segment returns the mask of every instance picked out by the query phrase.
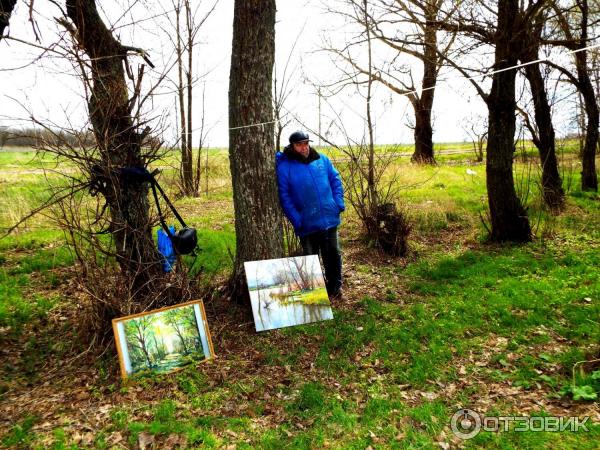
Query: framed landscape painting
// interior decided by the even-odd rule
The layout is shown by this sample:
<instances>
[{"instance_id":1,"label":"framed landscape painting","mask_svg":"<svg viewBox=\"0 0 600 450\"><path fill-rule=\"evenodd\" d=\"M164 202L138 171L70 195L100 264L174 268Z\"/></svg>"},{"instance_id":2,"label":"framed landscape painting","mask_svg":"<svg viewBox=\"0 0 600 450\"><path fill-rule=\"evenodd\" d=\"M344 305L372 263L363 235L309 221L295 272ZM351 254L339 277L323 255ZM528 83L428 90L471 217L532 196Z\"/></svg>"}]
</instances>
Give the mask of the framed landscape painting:
<instances>
[{"instance_id":1,"label":"framed landscape painting","mask_svg":"<svg viewBox=\"0 0 600 450\"><path fill-rule=\"evenodd\" d=\"M202 301L198 300L174 306L116 319L112 321L121 370L123 378L134 375L146 373L164 373L176 370L194 362L200 361L210 358L214 355L210 334Z\"/></svg>"},{"instance_id":2,"label":"framed landscape painting","mask_svg":"<svg viewBox=\"0 0 600 450\"><path fill-rule=\"evenodd\" d=\"M318 256L314 255L248 262L244 263L256 331L261 331L320 321L333 319L333 314L327 292Z\"/></svg>"}]
</instances>

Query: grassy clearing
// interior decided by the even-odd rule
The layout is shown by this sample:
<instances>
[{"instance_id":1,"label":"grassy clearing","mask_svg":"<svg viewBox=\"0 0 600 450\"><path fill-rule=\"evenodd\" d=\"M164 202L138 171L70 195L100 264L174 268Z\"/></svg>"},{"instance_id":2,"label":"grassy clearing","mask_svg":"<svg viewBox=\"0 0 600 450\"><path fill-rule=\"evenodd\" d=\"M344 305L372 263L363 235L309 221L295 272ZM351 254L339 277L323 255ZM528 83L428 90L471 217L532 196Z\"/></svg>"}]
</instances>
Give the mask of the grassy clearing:
<instances>
[{"instance_id":1,"label":"grassy clearing","mask_svg":"<svg viewBox=\"0 0 600 450\"><path fill-rule=\"evenodd\" d=\"M16 171L38 168L38 169L46 167L50 168L57 165L56 157L48 153L40 153L28 148L18 147L3 147L0 151L0 167L3 172Z\"/></svg>"},{"instance_id":2,"label":"grassy clearing","mask_svg":"<svg viewBox=\"0 0 600 450\"><path fill-rule=\"evenodd\" d=\"M43 318L56 302L55 298L34 293L28 297L24 292L29 288L43 285L45 289L57 287L61 281L60 276L55 273L54 269L71 266L74 262L74 258L70 249L66 245L52 246L31 250L38 241L32 240L27 242L26 247L20 247L15 242L13 246L19 250L16 254L7 252L0 255L0 327L3 327L12 334L19 334L27 324ZM31 276L38 276L34 281Z\"/></svg>"},{"instance_id":3,"label":"grassy clearing","mask_svg":"<svg viewBox=\"0 0 600 450\"><path fill-rule=\"evenodd\" d=\"M580 363L600 357L600 206L597 195L576 190L578 174L569 193L567 211L559 217L550 216L540 209L535 188L530 195L530 211L539 239L525 246L492 246L483 243L484 230L479 215L485 204L484 167L456 160L425 169L400 162L403 199L414 223L410 259L386 259L354 238L359 232L353 212L346 213L341 238L345 253L346 301L334 305L334 320L255 335L249 318L229 305L207 304L217 359L179 372L126 382L119 381L113 348L99 360L72 360L64 334L78 318L65 312L75 309L77 300L65 287L65 271L74 262L59 233L34 220L16 236L0 240L0 343L8 362L0 373L0 445L9 448L134 448L144 442L159 448L332 448L437 448L440 444L468 448L596 448L600 435L596 400L574 399L574 392L596 392L600 387L596 374L600 365ZM194 264L210 279L229 272L235 241L226 157L210 169L209 195L176 201L189 223L199 228L201 252ZM588 432L483 432L469 441L459 441L450 430L450 417L462 406L490 415L521 415L594 416ZM31 203L35 202L43 182L33 179ZM519 163L516 170L527 172L525 164ZM13 194L3 190L0 201Z\"/></svg>"}]
</instances>

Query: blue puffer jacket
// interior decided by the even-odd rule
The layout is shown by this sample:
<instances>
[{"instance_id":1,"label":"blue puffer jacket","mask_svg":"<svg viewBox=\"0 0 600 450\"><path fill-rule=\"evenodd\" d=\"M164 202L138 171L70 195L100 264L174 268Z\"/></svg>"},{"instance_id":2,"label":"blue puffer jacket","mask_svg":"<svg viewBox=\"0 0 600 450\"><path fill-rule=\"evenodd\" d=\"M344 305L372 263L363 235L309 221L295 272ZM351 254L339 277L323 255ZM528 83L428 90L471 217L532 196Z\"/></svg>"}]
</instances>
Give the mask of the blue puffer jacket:
<instances>
[{"instance_id":1,"label":"blue puffer jacket","mask_svg":"<svg viewBox=\"0 0 600 450\"><path fill-rule=\"evenodd\" d=\"M312 147L306 161L289 146L282 152L276 153L276 167L280 202L286 216L292 224L297 235L302 237L317 231L327 230L340 224L340 212L345 210L342 181L339 174L330 161L325 155L319 155Z\"/></svg>"}]
</instances>

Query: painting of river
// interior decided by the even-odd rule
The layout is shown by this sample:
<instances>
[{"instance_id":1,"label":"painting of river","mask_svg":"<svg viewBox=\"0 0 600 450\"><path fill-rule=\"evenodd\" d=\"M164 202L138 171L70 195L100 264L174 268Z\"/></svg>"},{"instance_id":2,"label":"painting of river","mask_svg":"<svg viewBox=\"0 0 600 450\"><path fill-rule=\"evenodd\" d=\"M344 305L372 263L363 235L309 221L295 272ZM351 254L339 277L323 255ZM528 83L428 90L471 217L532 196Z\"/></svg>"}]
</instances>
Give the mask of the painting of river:
<instances>
[{"instance_id":1,"label":"painting of river","mask_svg":"<svg viewBox=\"0 0 600 450\"><path fill-rule=\"evenodd\" d=\"M113 323L123 377L145 373L162 373L171 371L197 361L212 357L212 348L203 306L199 300L189 303L136 315L115 319Z\"/></svg>"},{"instance_id":2,"label":"painting of river","mask_svg":"<svg viewBox=\"0 0 600 450\"><path fill-rule=\"evenodd\" d=\"M256 331L262 331L320 321L333 319L333 314L327 293L320 263L317 255L247 262L244 263Z\"/></svg>"}]
</instances>

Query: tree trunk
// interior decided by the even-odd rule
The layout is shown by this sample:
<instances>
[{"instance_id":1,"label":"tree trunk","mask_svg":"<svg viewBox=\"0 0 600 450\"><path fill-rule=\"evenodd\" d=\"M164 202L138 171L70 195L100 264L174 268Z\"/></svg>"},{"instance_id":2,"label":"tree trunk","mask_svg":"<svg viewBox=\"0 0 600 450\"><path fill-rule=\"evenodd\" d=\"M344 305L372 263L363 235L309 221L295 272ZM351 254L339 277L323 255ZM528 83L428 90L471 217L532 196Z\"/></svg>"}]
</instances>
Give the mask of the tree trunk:
<instances>
[{"instance_id":1,"label":"tree trunk","mask_svg":"<svg viewBox=\"0 0 600 450\"><path fill-rule=\"evenodd\" d=\"M184 1L183 6L179 1L175 9L176 19L177 49L178 95L181 128L180 139L181 156L180 173L181 191L184 196L190 196L194 195L193 180L193 167L191 121L191 95L192 91L191 80L191 55L192 49L190 45L191 36L189 2ZM182 7L185 19L186 27L182 26L181 21ZM185 51L182 44L184 33L184 27L186 31L186 35ZM184 57L186 53L188 57L188 67L186 68ZM183 75L185 69L185 84ZM187 112L185 106L187 98Z\"/></svg>"},{"instance_id":2,"label":"tree trunk","mask_svg":"<svg viewBox=\"0 0 600 450\"><path fill-rule=\"evenodd\" d=\"M421 97L415 102L411 102L415 109L415 128L414 132L415 146L415 151L411 158L411 162L430 164L435 164L433 140L432 136L433 132L431 123L433 103L438 70L437 28L434 24L439 8L434 6L426 8L426 15L427 19L424 32L424 40L425 44L422 61L423 63L423 73Z\"/></svg>"},{"instance_id":3,"label":"tree trunk","mask_svg":"<svg viewBox=\"0 0 600 450\"><path fill-rule=\"evenodd\" d=\"M275 171L273 140L272 76L275 46L275 0L235 0L229 92L229 149L235 213L236 255L232 280L232 297L240 301L248 298L243 263L247 261L275 258L283 256L282 217L278 199Z\"/></svg>"},{"instance_id":4,"label":"tree trunk","mask_svg":"<svg viewBox=\"0 0 600 450\"><path fill-rule=\"evenodd\" d=\"M190 0L185 0L186 25L187 39L187 51L188 61L186 75L187 113L187 137L186 141L187 145L185 173L186 181L186 195L190 196L197 197L198 193L194 186L193 159L193 152L192 105L193 79L192 80L193 68L193 24Z\"/></svg>"},{"instance_id":5,"label":"tree trunk","mask_svg":"<svg viewBox=\"0 0 600 450\"><path fill-rule=\"evenodd\" d=\"M368 167L367 186L370 209L376 209L379 202L378 194L375 182L375 155L373 125L371 113L371 100L373 79L372 76L372 47L369 20L367 0L363 0L363 11L364 15L365 31L367 39L368 69L368 79L367 88L366 107L368 138Z\"/></svg>"},{"instance_id":6,"label":"tree trunk","mask_svg":"<svg viewBox=\"0 0 600 450\"><path fill-rule=\"evenodd\" d=\"M515 96L515 86L516 70L509 70L494 74L491 91L487 101L489 113L489 131L486 164L488 198L491 218L491 240L502 242L506 241L521 242L531 241L531 230L526 212L516 194L513 176L513 163L516 101ZM495 63L494 67L497 71L517 64L520 25L517 23L519 10L517 0L499 0L498 11L498 25L496 33Z\"/></svg>"},{"instance_id":7,"label":"tree trunk","mask_svg":"<svg viewBox=\"0 0 600 450\"><path fill-rule=\"evenodd\" d=\"M587 191L598 191L598 183L595 165L595 158L599 135L599 109L596 100L592 83L588 72L587 55L587 50L582 50L575 54L575 60L578 76L578 81L579 89L583 97L587 119L585 140L582 155L582 177L581 181L582 190ZM580 49L584 48L589 45L588 38L588 17L589 9L587 0L582 0L580 3L582 17L581 22L581 36L578 47Z\"/></svg>"},{"instance_id":8,"label":"tree trunk","mask_svg":"<svg viewBox=\"0 0 600 450\"><path fill-rule=\"evenodd\" d=\"M9 20L13 10L16 4L16 0L0 0L0 40L1 40L5 29L9 24Z\"/></svg>"},{"instance_id":9,"label":"tree trunk","mask_svg":"<svg viewBox=\"0 0 600 450\"><path fill-rule=\"evenodd\" d=\"M134 293L141 296L152 289L152 283L162 275L159 256L153 241L151 223L149 216L148 185L139 183L128 183L119 176L119 170L124 167L146 167L141 154L141 135L137 132L132 120L123 65L127 50L115 39L100 18L94 0L66 0L67 13L77 29L75 36L80 46L90 58L93 84L88 102L90 118L99 148L101 160L99 171L106 183L101 192L107 201L111 218L110 231L114 238L117 260L124 274L128 276Z\"/></svg>"},{"instance_id":10,"label":"tree trunk","mask_svg":"<svg viewBox=\"0 0 600 450\"><path fill-rule=\"evenodd\" d=\"M429 106L424 105L424 99L417 100L415 108L415 127L414 131L415 149L410 161L417 163L435 164L432 135L431 116L431 106L433 102L433 96L431 96L431 100Z\"/></svg>"},{"instance_id":11,"label":"tree trunk","mask_svg":"<svg viewBox=\"0 0 600 450\"><path fill-rule=\"evenodd\" d=\"M540 71L539 64L531 64L525 67L526 77L530 85L534 103L535 118L538 131L538 135L534 142L539 151L542 169L542 193L546 205L553 210L561 210L564 204L564 192L562 186L562 181L558 169L555 147L555 134L552 122L551 111L546 92L544 81ZM523 58L522 63L538 60L538 45L531 45Z\"/></svg>"},{"instance_id":12,"label":"tree trunk","mask_svg":"<svg viewBox=\"0 0 600 450\"><path fill-rule=\"evenodd\" d=\"M582 95L583 95L587 119L585 140L582 155L582 182L581 186L583 191L598 191L598 182L595 163L596 152L599 136L599 109L596 101L591 82L585 68L580 70L578 65L578 72ZM580 54L577 54L578 60Z\"/></svg>"}]
</instances>

